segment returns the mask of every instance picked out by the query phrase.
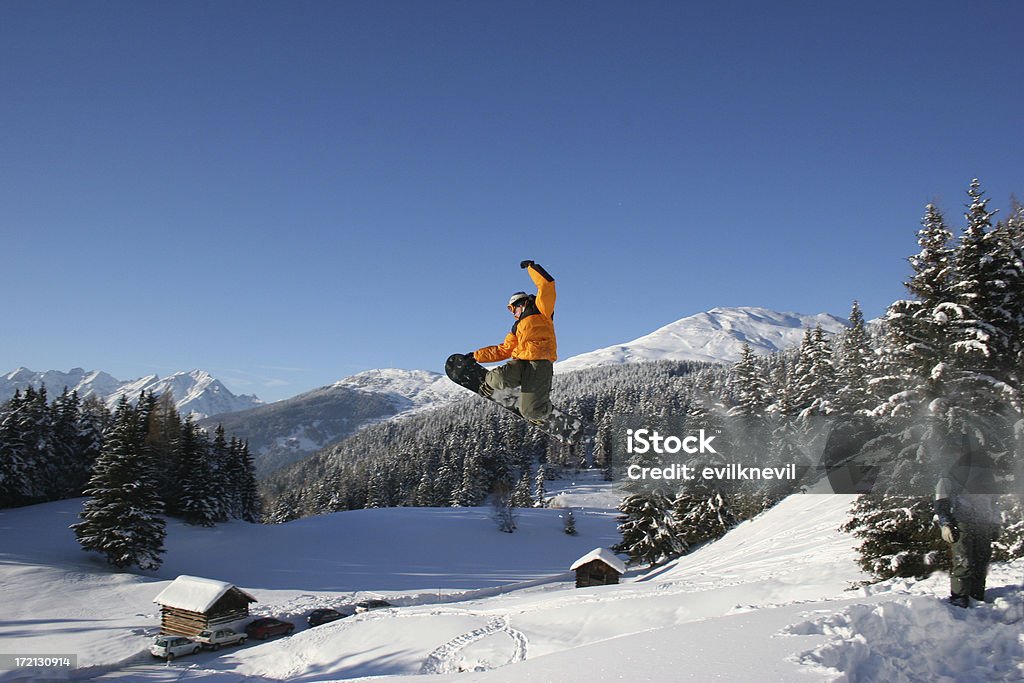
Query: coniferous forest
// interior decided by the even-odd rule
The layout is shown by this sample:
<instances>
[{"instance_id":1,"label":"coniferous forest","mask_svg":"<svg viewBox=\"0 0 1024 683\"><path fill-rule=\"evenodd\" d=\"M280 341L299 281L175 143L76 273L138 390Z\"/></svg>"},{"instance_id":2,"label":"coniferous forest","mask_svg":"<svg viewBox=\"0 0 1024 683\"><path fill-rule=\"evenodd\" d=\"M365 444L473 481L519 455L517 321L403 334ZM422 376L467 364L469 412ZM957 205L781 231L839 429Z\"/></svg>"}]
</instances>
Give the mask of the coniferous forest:
<instances>
[{"instance_id":1,"label":"coniferous forest","mask_svg":"<svg viewBox=\"0 0 1024 683\"><path fill-rule=\"evenodd\" d=\"M80 522L73 527L83 549L102 553L113 567L122 568L137 565L144 570L159 567L163 550L165 515L178 517L190 524L209 526L231 519L259 521L260 505L253 463L246 443L233 437L229 440L219 427L212 436L199 429L190 417L181 419L170 395L142 394L134 406L123 397L113 414L96 398L81 400L76 393L66 391L49 404L45 387L38 390L28 388L0 407L0 508L86 496Z\"/></svg>"}]
</instances>

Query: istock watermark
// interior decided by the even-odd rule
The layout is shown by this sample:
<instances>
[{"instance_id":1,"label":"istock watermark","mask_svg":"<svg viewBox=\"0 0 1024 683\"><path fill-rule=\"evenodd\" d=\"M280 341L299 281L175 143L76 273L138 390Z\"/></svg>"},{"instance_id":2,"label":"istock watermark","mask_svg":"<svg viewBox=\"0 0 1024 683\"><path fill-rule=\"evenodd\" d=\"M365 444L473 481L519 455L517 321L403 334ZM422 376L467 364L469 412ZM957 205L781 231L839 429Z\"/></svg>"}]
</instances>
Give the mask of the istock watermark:
<instances>
[{"instance_id":1,"label":"istock watermark","mask_svg":"<svg viewBox=\"0 0 1024 683\"><path fill-rule=\"evenodd\" d=\"M934 425L923 423L916 431L903 427L894 435L891 424L868 415L804 416L733 416L722 410L701 417L625 415L614 416L599 433L595 457L611 478L625 482L627 489L675 492L705 482L724 492L768 494L775 498L792 492L856 494L870 493L909 496L932 496L938 479L955 474L964 456L963 438L920 440L908 449L905 436L933 432ZM1024 476L1024 462L1014 457L1014 424L990 420L983 425L991 437L983 443L994 445L982 449L996 485L993 493L1017 493ZM915 453L913 461L907 461L907 452Z\"/></svg>"},{"instance_id":2,"label":"istock watermark","mask_svg":"<svg viewBox=\"0 0 1024 683\"><path fill-rule=\"evenodd\" d=\"M715 435L707 436L704 429L700 429L696 435L689 435L681 438L675 435L663 436L656 430L644 428L635 430L627 429L627 443L626 452L631 455L652 452L658 454L676 454L683 452L688 454L707 453L717 453L711 442L715 439Z\"/></svg>"}]
</instances>

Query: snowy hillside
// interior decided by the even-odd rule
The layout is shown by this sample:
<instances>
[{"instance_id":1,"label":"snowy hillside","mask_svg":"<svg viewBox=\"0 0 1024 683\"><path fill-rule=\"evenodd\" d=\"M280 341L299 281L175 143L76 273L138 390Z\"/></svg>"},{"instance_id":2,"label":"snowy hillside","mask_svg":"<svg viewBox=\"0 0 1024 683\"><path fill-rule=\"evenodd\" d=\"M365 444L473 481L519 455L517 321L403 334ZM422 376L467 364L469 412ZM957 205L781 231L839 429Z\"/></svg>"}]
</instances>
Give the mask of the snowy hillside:
<instances>
[{"instance_id":1,"label":"snowy hillside","mask_svg":"<svg viewBox=\"0 0 1024 683\"><path fill-rule=\"evenodd\" d=\"M575 558L615 540L614 512L599 505L616 499L608 484L588 476L554 496L576 510L578 537L562 534L559 509L521 510L516 534L499 533L485 508L401 508L337 513L272 527L234 523L207 530L170 523L165 566L155 575L113 574L78 549L67 526L78 514L75 500L0 512L0 580L6 595L0 606L0 652L72 652L98 681L339 681L369 676L396 681L480 681L484 683L640 681L936 681L1019 680L1024 674L1019 585L1024 563L995 566L989 578L994 603L961 610L942 603L949 579L941 575L922 582L903 580L849 590L864 578L854 563L853 539L838 531L852 500L848 495L797 495L693 554L654 570L630 570L620 585L576 590L566 570ZM253 615L277 616L297 625L295 635L158 664L143 652L159 621L153 598L180 573L234 582L257 597ZM342 606L367 597L384 597L394 606L308 629L303 618L313 608ZM32 673L5 671L0 680L33 680Z\"/></svg>"},{"instance_id":2,"label":"snowy hillside","mask_svg":"<svg viewBox=\"0 0 1024 683\"><path fill-rule=\"evenodd\" d=\"M749 344L756 354L766 354L799 345L806 329L821 325L826 332L838 332L848 326L847 321L830 314L804 315L793 313L782 313L759 307L739 307L735 308L718 308L681 319L633 341L581 354L557 363L556 370L563 372L604 365L661 360L687 360L711 362L734 362L738 360L744 343Z\"/></svg>"},{"instance_id":3,"label":"snowy hillside","mask_svg":"<svg viewBox=\"0 0 1024 683\"><path fill-rule=\"evenodd\" d=\"M0 377L0 403L14 396L15 391L31 387L37 389L44 385L52 398L61 393L65 387L78 392L80 397L96 396L113 409L122 396L127 396L130 401L134 401L142 391L160 394L172 391L179 412L184 415L191 413L201 417L248 409L263 403L257 397L249 395L234 395L221 382L202 370L176 373L164 378L154 375L128 381L121 381L106 373L75 368L66 373L58 371L34 372L25 368L19 368Z\"/></svg>"},{"instance_id":4,"label":"snowy hillside","mask_svg":"<svg viewBox=\"0 0 1024 683\"><path fill-rule=\"evenodd\" d=\"M248 441L256 463L258 475L262 477L277 469L298 461L328 445L353 434L366 425L442 405L468 393L443 376L432 372L395 369L380 369L367 371L297 396L237 413L223 414L200 422L201 426L213 429L220 423L230 433Z\"/></svg>"},{"instance_id":5,"label":"snowy hillside","mask_svg":"<svg viewBox=\"0 0 1024 683\"><path fill-rule=\"evenodd\" d=\"M465 391L442 374L420 370L390 369L369 370L338 381L334 386L351 388L391 397L399 411L403 412L443 405L466 395Z\"/></svg>"},{"instance_id":6,"label":"snowy hillside","mask_svg":"<svg viewBox=\"0 0 1024 683\"><path fill-rule=\"evenodd\" d=\"M393 417L399 412L390 396L366 392L343 386L334 385L319 388L288 399L237 412L221 414L198 422L201 427L212 430L221 424L226 432L247 441L255 462L257 475L263 477L277 469L301 460L329 444L353 434L365 425Z\"/></svg>"}]
</instances>

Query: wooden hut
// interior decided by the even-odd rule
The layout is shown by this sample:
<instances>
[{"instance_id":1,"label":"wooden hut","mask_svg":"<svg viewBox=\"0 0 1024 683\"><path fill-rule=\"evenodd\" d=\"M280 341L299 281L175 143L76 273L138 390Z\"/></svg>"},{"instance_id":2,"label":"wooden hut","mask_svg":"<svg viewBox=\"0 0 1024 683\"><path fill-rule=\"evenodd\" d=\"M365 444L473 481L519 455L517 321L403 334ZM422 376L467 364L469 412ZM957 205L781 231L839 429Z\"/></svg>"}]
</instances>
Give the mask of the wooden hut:
<instances>
[{"instance_id":1,"label":"wooden hut","mask_svg":"<svg viewBox=\"0 0 1024 683\"><path fill-rule=\"evenodd\" d=\"M626 572L626 566L616 555L606 548L597 548L575 561L570 569L576 573L576 588L618 584L620 576Z\"/></svg>"},{"instance_id":2,"label":"wooden hut","mask_svg":"<svg viewBox=\"0 0 1024 683\"><path fill-rule=\"evenodd\" d=\"M251 594L226 582L192 576L180 575L153 600L162 607L161 634L192 637L209 628L228 627L249 617L249 604L258 601Z\"/></svg>"}]
</instances>

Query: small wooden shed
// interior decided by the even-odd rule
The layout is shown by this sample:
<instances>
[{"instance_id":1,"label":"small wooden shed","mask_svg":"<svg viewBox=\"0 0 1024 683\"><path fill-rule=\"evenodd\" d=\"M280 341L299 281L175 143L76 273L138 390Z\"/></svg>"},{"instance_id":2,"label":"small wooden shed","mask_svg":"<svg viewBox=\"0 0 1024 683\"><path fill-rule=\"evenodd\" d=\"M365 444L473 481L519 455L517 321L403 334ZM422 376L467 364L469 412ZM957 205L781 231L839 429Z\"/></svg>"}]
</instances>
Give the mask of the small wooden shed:
<instances>
[{"instance_id":1,"label":"small wooden shed","mask_svg":"<svg viewBox=\"0 0 1024 683\"><path fill-rule=\"evenodd\" d=\"M258 600L245 591L226 582L181 574L153 600L161 606L161 634L192 637L209 628L225 627L249 617L249 604Z\"/></svg>"},{"instance_id":2,"label":"small wooden shed","mask_svg":"<svg viewBox=\"0 0 1024 683\"><path fill-rule=\"evenodd\" d=\"M619 583L619 577L626 572L626 565L616 555L606 548L597 548L577 560L570 569L576 573L576 587L580 588L593 586L612 585Z\"/></svg>"}]
</instances>

